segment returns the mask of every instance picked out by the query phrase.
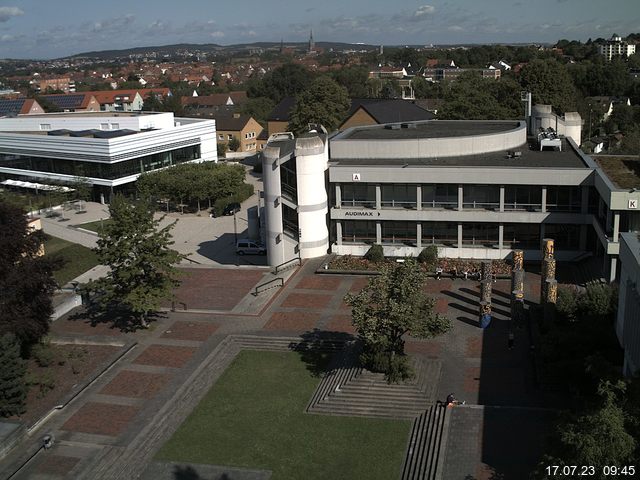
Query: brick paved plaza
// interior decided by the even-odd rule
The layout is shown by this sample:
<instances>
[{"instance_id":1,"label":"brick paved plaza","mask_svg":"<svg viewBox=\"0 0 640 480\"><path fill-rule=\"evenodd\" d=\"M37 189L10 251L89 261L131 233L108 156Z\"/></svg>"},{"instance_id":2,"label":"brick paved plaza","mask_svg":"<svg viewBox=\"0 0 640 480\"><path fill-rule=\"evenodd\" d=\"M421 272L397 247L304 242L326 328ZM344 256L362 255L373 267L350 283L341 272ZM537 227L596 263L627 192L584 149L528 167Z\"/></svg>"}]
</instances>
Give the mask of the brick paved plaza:
<instances>
[{"instance_id":1,"label":"brick paved plaza","mask_svg":"<svg viewBox=\"0 0 640 480\"><path fill-rule=\"evenodd\" d=\"M202 368L230 334L250 334L272 338L324 331L349 335L355 333L343 295L361 290L368 280L364 276L315 274L319 260L307 262L289 277L284 288L261 294L274 297L253 313L238 313L238 306L253 299L251 291L264 277L265 269L190 269L177 293L178 299L199 312L164 312L147 331L124 333L104 322L93 327L77 314L58 320L52 327L53 335L106 341L133 340L138 344L73 402L52 416L31 442L36 441L40 433L53 432L57 440L54 448L40 454L14 478L111 478L100 474L114 464L128 465L123 452L139 452L131 468L141 473L148 465L161 443L179 424L172 423L170 408L165 415L167 425L154 430L154 419L180 395L189 400L189 388L193 382L212 381ZM435 390L437 399L443 400L451 391L470 405L452 411L449 441L444 466L444 478L486 478L495 471L513 479L524 472L539 450L541 434L546 424L545 415L537 412L540 422L527 421L546 403L533 386L528 334L526 329L515 329L515 347L509 351L507 340L509 328L509 280L500 280L493 286L496 315L489 329L481 330L477 321L479 282L443 278L439 281L430 278L425 288L435 299L435 310L453 320L454 328L448 335L430 340L407 339L406 349L411 355L441 362ZM526 300L535 303L540 284L538 276L526 274ZM14 450L2 464L1 473L20 463L27 448ZM497 446L509 444L510 461L505 464ZM226 364L212 365L213 378L226 368ZM233 478L265 478L245 476L235 471ZM518 423L517 432L508 427ZM519 470L517 460L524 462Z\"/></svg>"}]
</instances>

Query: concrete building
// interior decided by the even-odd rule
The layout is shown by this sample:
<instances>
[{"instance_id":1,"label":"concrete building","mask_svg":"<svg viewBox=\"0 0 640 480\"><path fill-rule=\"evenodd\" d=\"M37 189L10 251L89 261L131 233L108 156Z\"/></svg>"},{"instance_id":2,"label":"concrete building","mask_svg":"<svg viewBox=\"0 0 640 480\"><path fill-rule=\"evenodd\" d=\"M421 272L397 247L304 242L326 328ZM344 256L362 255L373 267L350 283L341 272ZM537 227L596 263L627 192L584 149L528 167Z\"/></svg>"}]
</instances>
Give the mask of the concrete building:
<instances>
[{"instance_id":1,"label":"concrete building","mask_svg":"<svg viewBox=\"0 0 640 480\"><path fill-rule=\"evenodd\" d=\"M265 206L271 205L280 213L270 216L267 208L269 248L280 247L280 252L270 254L269 261L285 261L295 255L315 255L312 244L323 254L325 231L329 231L328 250L340 254L363 255L375 243L382 245L387 256L417 256L426 245L437 245L440 255L452 258L487 259L507 258L513 249L523 249L528 260L539 258L542 238L550 237L556 240L556 258L561 261L578 261L591 256L602 258L602 274L609 282L617 278L620 233L640 228L640 190L626 188L611 181L603 167L581 151L572 135L579 137L580 118L575 113L557 117L545 108L535 108L531 121L425 121L350 128L331 137L326 168L324 157L317 161L314 180L301 176L297 165L304 165L305 175L310 175L303 140L288 135L273 137L264 149ZM303 185L311 185L313 198L300 205L296 200L304 190ZM320 188L326 189L328 216L320 222L320 213L324 208ZM318 216L303 228L301 217L311 211ZM557 125L562 134L542 125ZM310 134L323 141L322 134ZM527 132L527 123L536 130Z\"/></svg>"},{"instance_id":2,"label":"concrete building","mask_svg":"<svg viewBox=\"0 0 640 480\"><path fill-rule=\"evenodd\" d=\"M627 57L633 55L636 50L636 45L623 41L621 37L615 34L603 44L598 44L598 53L604 57L606 61L611 61L614 56L623 56Z\"/></svg>"},{"instance_id":3,"label":"concrete building","mask_svg":"<svg viewBox=\"0 0 640 480\"><path fill-rule=\"evenodd\" d=\"M140 174L146 172L185 162L217 161L217 154L215 121L174 117L172 113L86 113L56 113L0 119L0 180L15 180L58 183L71 182L78 176L86 177L94 188L94 198L108 200L114 191L130 191Z\"/></svg>"},{"instance_id":4,"label":"concrete building","mask_svg":"<svg viewBox=\"0 0 640 480\"><path fill-rule=\"evenodd\" d=\"M327 222L328 200L325 179L328 166L328 145L326 131L320 133L314 132L295 138L289 133L272 135L263 151L264 214L265 218L264 233L269 265L279 265L295 257L310 258L326 255L329 245L329 238Z\"/></svg>"},{"instance_id":5,"label":"concrete building","mask_svg":"<svg viewBox=\"0 0 640 480\"><path fill-rule=\"evenodd\" d=\"M620 251L621 272L620 277L616 329L616 333L621 346L624 350L624 360L623 373L628 376L632 375L640 370L640 238L637 232L630 232L621 234Z\"/></svg>"}]
</instances>

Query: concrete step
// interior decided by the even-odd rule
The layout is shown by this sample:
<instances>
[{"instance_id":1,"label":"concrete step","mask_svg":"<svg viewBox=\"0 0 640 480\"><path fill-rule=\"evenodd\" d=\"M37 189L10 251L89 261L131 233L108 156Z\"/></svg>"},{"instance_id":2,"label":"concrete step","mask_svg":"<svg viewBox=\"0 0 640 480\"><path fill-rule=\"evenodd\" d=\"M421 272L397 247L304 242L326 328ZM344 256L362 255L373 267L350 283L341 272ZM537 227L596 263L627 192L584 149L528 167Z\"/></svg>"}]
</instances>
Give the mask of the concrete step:
<instances>
[{"instance_id":1,"label":"concrete step","mask_svg":"<svg viewBox=\"0 0 640 480\"><path fill-rule=\"evenodd\" d=\"M396 418L402 418L413 419L419 411L402 410L378 407L360 407L344 405L319 405L313 409L312 413L318 413L342 416L358 416L373 417Z\"/></svg>"},{"instance_id":2,"label":"concrete step","mask_svg":"<svg viewBox=\"0 0 640 480\"><path fill-rule=\"evenodd\" d=\"M424 479L431 480L435 479L437 475L437 469L442 447L442 441L446 411L446 407L439 405L431 407L423 412L420 416L415 419L412 427L412 431L403 468L402 480L420 480Z\"/></svg>"},{"instance_id":3,"label":"concrete step","mask_svg":"<svg viewBox=\"0 0 640 480\"><path fill-rule=\"evenodd\" d=\"M420 392L408 395L404 394L397 394L385 392L377 393L375 395L371 395L366 392L355 391L350 388L346 387L331 393L328 398L330 399L339 397L343 398L352 399L357 402L360 399L369 399L384 402L391 402L395 401L403 403L407 402L412 403L432 403L430 397Z\"/></svg>"}]
</instances>

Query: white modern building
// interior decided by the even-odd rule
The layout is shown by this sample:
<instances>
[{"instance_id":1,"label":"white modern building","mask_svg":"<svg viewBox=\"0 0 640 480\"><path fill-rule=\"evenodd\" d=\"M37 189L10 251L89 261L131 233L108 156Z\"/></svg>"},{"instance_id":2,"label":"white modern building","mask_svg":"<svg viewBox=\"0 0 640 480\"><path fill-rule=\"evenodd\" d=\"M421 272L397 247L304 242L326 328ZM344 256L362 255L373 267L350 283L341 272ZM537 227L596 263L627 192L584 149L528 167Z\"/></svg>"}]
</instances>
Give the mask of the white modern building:
<instances>
[{"instance_id":1,"label":"white modern building","mask_svg":"<svg viewBox=\"0 0 640 480\"><path fill-rule=\"evenodd\" d=\"M525 121L426 121L349 128L327 140L325 134L311 133L295 139L291 134L273 137L265 149L263 159L266 230L269 264L277 265L296 256L307 258L332 253L363 256L373 243L382 245L386 256L417 256L427 245L437 245L440 255L451 258L494 259L508 258L513 249L523 249L528 260L539 259L542 238L555 238L556 258L561 261L579 261L592 256L602 259L602 276L611 282L619 277L618 260L621 232L640 231L640 189L626 188L611 181L602 166L578 148L572 135L579 135L580 118L575 113L556 118L543 108L535 108L528 125L536 127L528 131ZM550 124L565 134L559 134Z\"/></svg>"},{"instance_id":2,"label":"white modern building","mask_svg":"<svg viewBox=\"0 0 640 480\"><path fill-rule=\"evenodd\" d=\"M603 44L598 44L598 53L604 57L606 61L611 61L614 56L622 56L627 57L635 54L636 49L636 45L623 41L621 37L615 34Z\"/></svg>"},{"instance_id":3,"label":"white modern building","mask_svg":"<svg viewBox=\"0 0 640 480\"><path fill-rule=\"evenodd\" d=\"M186 118L174 118L173 113L100 113L83 112L79 113L56 113L8 118L0 118L0 179L33 181L45 184L49 182L57 183L72 182L79 176L86 177L94 187L95 197L108 200L114 191L128 191L142 173L186 162L217 161L216 129L215 121Z\"/></svg>"},{"instance_id":4,"label":"white modern building","mask_svg":"<svg viewBox=\"0 0 640 480\"><path fill-rule=\"evenodd\" d=\"M325 182L328 165L328 146L326 132L319 133L313 132L295 139L291 133L273 134L263 152L263 164L265 235L269 265L277 266L295 257L306 258L318 257L326 254L329 247L329 238L327 222L328 203Z\"/></svg>"}]
</instances>

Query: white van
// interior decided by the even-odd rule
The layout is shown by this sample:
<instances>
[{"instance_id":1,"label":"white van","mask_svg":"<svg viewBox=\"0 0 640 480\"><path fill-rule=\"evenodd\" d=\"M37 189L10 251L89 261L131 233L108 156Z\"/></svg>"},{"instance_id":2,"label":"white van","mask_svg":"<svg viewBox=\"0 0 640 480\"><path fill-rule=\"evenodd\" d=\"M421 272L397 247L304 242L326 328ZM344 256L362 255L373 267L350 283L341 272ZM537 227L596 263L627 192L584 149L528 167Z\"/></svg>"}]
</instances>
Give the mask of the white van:
<instances>
[{"instance_id":1,"label":"white van","mask_svg":"<svg viewBox=\"0 0 640 480\"><path fill-rule=\"evenodd\" d=\"M236 254L241 255L266 255L266 247L255 241L247 239L242 239L237 241L236 248Z\"/></svg>"}]
</instances>

